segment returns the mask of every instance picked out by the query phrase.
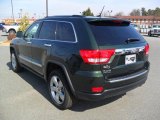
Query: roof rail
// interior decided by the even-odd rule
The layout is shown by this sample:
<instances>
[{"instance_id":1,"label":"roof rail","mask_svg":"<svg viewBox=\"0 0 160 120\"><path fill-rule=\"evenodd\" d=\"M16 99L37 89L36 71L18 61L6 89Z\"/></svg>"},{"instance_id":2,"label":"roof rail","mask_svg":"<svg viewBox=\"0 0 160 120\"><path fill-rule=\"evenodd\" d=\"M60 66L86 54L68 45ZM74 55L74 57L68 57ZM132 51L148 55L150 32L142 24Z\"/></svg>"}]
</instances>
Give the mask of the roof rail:
<instances>
[{"instance_id":1,"label":"roof rail","mask_svg":"<svg viewBox=\"0 0 160 120\"><path fill-rule=\"evenodd\" d=\"M74 17L83 17L85 16L79 15L71 15Z\"/></svg>"},{"instance_id":2,"label":"roof rail","mask_svg":"<svg viewBox=\"0 0 160 120\"><path fill-rule=\"evenodd\" d=\"M59 17L85 17L81 15L56 15L54 16L48 16L44 17L46 18Z\"/></svg>"}]
</instances>

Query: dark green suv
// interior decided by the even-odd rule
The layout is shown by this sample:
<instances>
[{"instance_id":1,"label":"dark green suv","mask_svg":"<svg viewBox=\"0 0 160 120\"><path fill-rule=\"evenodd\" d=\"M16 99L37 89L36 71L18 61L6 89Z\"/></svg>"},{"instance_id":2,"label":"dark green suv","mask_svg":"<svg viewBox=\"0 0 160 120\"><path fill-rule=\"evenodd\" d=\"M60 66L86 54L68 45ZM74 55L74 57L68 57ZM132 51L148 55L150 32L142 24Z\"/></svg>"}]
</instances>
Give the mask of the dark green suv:
<instances>
[{"instance_id":1,"label":"dark green suv","mask_svg":"<svg viewBox=\"0 0 160 120\"><path fill-rule=\"evenodd\" d=\"M113 18L87 17L74 15L72 16L54 16L35 21L22 35L22 32L18 32L16 38L10 43L11 63L13 71L18 72L24 67L45 79L48 86L49 93L52 101L55 106L60 109L65 109L71 107L75 99L80 99L92 101L99 100L118 95L126 93L128 91L144 84L147 78L149 69L148 55L149 51L149 45L144 39L130 24L130 22L125 20Z\"/></svg>"}]
</instances>

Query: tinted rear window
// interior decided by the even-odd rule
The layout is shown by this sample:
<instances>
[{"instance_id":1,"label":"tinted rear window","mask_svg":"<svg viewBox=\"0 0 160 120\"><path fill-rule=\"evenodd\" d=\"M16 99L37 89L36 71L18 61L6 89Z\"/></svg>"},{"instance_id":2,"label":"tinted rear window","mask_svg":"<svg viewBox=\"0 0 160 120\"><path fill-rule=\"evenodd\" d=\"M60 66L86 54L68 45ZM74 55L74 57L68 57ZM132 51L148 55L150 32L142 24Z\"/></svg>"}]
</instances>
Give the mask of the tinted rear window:
<instances>
[{"instance_id":1,"label":"tinted rear window","mask_svg":"<svg viewBox=\"0 0 160 120\"><path fill-rule=\"evenodd\" d=\"M130 22L114 21L115 22L109 21L96 21L92 22L88 22L95 38L99 46L100 45L115 45L126 44L126 40L128 40L130 38L139 39L138 43L139 42L144 42L144 38L128 23Z\"/></svg>"}]
</instances>

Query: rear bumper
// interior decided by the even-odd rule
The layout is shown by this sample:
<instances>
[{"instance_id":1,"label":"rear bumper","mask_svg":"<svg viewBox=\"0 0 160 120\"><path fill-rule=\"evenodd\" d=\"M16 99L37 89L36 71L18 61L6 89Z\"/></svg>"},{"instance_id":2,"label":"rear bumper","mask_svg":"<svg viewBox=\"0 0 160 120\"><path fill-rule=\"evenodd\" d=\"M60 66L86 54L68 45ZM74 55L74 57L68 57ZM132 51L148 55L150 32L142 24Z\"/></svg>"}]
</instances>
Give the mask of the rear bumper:
<instances>
[{"instance_id":1,"label":"rear bumper","mask_svg":"<svg viewBox=\"0 0 160 120\"><path fill-rule=\"evenodd\" d=\"M111 97L123 94L131 90L140 86L144 84L147 79L148 74L148 70L143 76L144 77L139 80L130 84L129 84L115 88L110 89L106 89L105 91L101 93L95 94L80 92L76 92L76 95L78 99L81 99L91 101L95 101L100 100ZM138 77L141 77L139 76L135 78L133 79L139 79Z\"/></svg>"},{"instance_id":2,"label":"rear bumper","mask_svg":"<svg viewBox=\"0 0 160 120\"><path fill-rule=\"evenodd\" d=\"M151 32L152 35L160 35L160 32Z\"/></svg>"}]
</instances>

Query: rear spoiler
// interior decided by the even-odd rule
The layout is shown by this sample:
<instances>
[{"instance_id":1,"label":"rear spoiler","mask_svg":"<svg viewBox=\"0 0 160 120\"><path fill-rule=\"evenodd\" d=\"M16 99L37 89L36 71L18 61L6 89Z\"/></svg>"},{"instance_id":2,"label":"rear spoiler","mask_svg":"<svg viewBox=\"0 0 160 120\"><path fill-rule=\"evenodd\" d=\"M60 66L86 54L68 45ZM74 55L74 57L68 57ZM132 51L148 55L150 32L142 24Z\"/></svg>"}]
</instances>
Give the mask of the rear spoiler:
<instances>
[{"instance_id":1,"label":"rear spoiler","mask_svg":"<svg viewBox=\"0 0 160 120\"><path fill-rule=\"evenodd\" d=\"M97 26L129 26L131 22L126 20L118 19L95 19L93 20L87 21L89 24Z\"/></svg>"}]
</instances>

